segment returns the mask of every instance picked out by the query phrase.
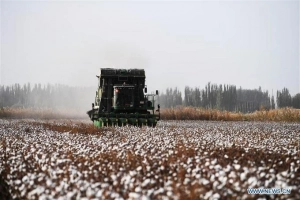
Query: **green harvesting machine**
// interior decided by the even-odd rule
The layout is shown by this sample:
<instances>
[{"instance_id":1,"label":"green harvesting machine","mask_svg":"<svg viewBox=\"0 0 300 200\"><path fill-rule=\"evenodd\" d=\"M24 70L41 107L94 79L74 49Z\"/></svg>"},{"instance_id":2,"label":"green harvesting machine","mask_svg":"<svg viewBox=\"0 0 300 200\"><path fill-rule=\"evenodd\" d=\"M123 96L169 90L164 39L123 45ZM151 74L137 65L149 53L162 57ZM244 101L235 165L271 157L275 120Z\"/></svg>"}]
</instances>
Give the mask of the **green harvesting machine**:
<instances>
[{"instance_id":1,"label":"green harvesting machine","mask_svg":"<svg viewBox=\"0 0 300 200\"><path fill-rule=\"evenodd\" d=\"M158 103L155 111L155 105L158 98L158 91L154 94L147 94L147 87L145 84L145 69L124 69L102 68L101 67L99 76L97 76L98 80L98 89L96 93L95 101L92 105L92 109L87 113L96 127L111 126L123 126L127 125L140 126L148 126L155 127L160 118L160 106Z\"/></svg>"}]
</instances>

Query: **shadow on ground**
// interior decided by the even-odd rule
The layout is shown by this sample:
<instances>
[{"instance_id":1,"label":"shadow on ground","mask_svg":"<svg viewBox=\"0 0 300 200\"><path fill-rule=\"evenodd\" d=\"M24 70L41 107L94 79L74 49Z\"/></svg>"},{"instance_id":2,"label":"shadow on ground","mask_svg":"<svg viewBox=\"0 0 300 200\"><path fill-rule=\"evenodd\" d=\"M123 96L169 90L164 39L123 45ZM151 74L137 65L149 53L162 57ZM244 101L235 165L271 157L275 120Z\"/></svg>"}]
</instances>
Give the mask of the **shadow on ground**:
<instances>
[{"instance_id":1,"label":"shadow on ground","mask_svg":"<svg viewBox=\"0 0 300 200\"><path fill-rule=\"evenodd\" d=\"M12 200L12 196L11 195L9 192L9 187L5 180L3 179L1 175L0 176L0 197L3 199L8 200Z\"/></svg>"}]
</instances>

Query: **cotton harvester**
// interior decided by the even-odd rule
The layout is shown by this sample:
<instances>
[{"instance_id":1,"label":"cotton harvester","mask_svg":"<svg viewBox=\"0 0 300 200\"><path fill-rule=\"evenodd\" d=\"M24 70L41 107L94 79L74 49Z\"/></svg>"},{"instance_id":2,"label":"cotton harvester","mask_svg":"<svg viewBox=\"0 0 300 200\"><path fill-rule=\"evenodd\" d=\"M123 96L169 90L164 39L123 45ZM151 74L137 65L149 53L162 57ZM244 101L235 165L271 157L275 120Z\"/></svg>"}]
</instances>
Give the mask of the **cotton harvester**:
<instances>
[{"instance_id":1,"label":"cotton harvester","mask_svg":"<svg viewBox=\"0 0 300 200\"><path fill-rule=\"evenodd\" d=\"M160 107L158 103L156 112L155 110L156 96L158 96L158 92L156 89L156 94L147 94L147 88L145 84L145 69L124 69L102 68L100 70L100 76L97 76L98 80L98 89L96 92L95 103L92 103L92 110L88 111L87 113L96 127L111 126L122 126L126 125L145 126L145 125L155 127L159 119L160 121Z\"/></svg>"}]
</instances>

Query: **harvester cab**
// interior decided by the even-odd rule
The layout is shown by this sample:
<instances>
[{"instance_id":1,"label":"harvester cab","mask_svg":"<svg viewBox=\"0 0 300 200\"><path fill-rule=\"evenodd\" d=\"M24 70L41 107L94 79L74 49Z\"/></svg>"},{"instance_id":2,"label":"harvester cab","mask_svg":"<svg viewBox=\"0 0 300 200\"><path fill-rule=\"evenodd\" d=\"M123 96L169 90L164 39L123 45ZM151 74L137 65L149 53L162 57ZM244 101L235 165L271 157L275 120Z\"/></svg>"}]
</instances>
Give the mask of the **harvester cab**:
<instances>
[{"instance_id":1,"label":"harvester cab","mask_svg":"<svg viewBox=\"0 0 300 200\"><path fill-rule=\"evenodd\" d=\"M95 126L99 127L108 126L122 126L127 125L142 126L146 125L155 127L160 118L160 107L157 103L158 91L154 94L147 94L147 88L145 84L145 71L142 69L123 69L101 68L99 77L98 75L98 88L96 92L95 101L92 105L92 110L88 111L87 113L92 121L93 121ZM155 106L157 106L157 110L155 110Z\"/></svg>"}]
</instances>

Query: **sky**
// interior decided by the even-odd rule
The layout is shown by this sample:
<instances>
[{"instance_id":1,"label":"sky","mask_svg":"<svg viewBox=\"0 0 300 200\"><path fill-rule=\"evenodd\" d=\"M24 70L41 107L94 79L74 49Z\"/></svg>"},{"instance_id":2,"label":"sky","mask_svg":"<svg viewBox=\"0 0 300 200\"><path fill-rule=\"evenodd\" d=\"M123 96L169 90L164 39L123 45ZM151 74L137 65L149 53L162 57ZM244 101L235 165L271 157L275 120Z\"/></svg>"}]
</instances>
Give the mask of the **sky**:
<instances>
[{"instance_id":1,"label":"sky","mask_svg":"<svg viewBox=\"0 0 300 200\"><path fill-rule=\"evenodd\" d=\"M0 81L1 85L32 83L52 84L56 83L77 86L97 86L96 76L102 68L143 68L146 72L146 82L149 91L159 90L163 91L168 87L177 87L183 91L185 86L204 88L208 82L219 84L231 84L247 89L261 88L275 94L277 90L287 87L292 95L300 92L299 13L300 8L299 1L280 0L276 1L136 1L16 1L0 0L1 22L0 32L1 36Z\"/></svg>"}]
</instances>

